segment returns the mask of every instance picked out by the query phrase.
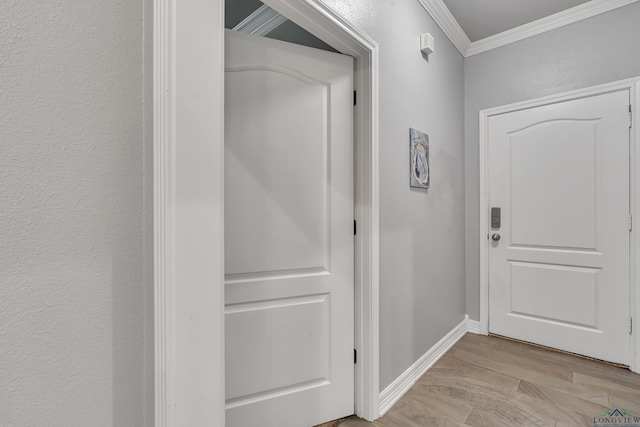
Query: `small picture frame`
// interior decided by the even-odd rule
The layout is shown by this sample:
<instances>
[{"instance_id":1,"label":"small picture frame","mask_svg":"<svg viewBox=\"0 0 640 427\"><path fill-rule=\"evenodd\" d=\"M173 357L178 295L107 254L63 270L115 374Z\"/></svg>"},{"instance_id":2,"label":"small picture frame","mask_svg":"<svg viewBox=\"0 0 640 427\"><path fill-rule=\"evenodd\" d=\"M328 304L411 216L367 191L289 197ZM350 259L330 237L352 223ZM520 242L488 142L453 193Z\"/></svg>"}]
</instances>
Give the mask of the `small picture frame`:
<instances>
[{"instance_id":1,"label":"small picture frame","mask_svg":"<svg viewBox=\"0 0 640 427\"><path fill-rule=\"evenodd\" d=\"M428 189L430 185L429 143L429 137L428 135L413 128L410 128L410 186L418 188Z\"/></svg>"}]
</instances>

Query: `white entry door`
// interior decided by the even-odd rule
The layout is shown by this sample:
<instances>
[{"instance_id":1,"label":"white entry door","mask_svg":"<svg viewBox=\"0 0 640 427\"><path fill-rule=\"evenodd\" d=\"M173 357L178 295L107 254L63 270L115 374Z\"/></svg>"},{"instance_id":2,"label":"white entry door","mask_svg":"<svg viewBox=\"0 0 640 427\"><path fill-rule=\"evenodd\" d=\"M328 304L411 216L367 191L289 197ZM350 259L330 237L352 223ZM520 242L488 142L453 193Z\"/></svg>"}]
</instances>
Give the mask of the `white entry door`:
<instances>
[{"instance_id":1,"label":"white entry door","mask_svg":"<svg viewBox=\"0 0 640 427\"><path fill-rule=\"evenodd\" d=\"M239 33L226 31L225 190L226 418L228 427L308 427L354 413L354 291L353 76L353 59L347 56Z\"/></svg>"},{"instance_id":2,"label":"white entry door","mask_svg":"<svg viewBox=\"0 0 640 427\"><path fill-rule=\"evenodd\" d=\"M488 164L489 208L500 208L500 225L494 223L489 227L489 332L622 364L629 365L629 204L629 92L625 90L493 116L488 121ZM489 213L491 222L498 222L498 211Z\"/></svg>"}]
</instances>

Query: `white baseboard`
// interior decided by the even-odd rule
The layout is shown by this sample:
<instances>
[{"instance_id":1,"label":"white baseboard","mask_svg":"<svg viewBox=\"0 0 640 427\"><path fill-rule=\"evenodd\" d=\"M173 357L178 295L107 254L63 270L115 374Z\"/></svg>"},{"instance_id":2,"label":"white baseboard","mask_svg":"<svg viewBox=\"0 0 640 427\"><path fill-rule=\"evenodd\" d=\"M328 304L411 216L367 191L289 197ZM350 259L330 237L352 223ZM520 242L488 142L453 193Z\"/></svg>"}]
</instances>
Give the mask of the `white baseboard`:
<instances>
[{"instance_id":1,"label":"white baseboard","mask_svg":"<svg viewBox=\"0 0 640 427\"><path fill-rule=\"evenodd\" d=\"M417 361L387 387L380 393L379 401L380 405L379 416L382 417L415 383L430 367L434 364L461 338L465 335L468 329L468 317L465 315L465 319L430 349Z\"/></svg>"},{"instance_id":2,"label":"white baseboard","mask_svg":"<svg viewBox=\"0 0 640 427\"><path fill-rule=\"evenodd\" d=\"M476 320L472 320L468 318L467 314L465 317L467 321L467 332L475 334L480 334L480 322Z\"/></svg>"}]
</instances>

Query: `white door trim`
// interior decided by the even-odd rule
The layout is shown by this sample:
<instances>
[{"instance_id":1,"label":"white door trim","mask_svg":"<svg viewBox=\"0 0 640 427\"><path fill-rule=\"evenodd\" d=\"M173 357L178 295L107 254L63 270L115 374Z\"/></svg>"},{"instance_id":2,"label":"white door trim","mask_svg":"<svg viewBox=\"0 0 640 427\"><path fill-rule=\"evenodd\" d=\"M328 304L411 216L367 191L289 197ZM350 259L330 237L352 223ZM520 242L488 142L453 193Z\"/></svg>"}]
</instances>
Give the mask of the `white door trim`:
<instances>
[{"instance_id":1,"label":"white door trim","mask_svg":"<svg viewBox=\"0 0 640 427\"><path fill-rule=\"evenodd\" d=\"M224 180L224 0L194 0L187 2L172 0L154 0L154 235L155 425L159 427L190 425L224 425ZM359 360L356 366L355 413L369 421L379 417L379 314L378 289L379 241L378 222L378 45L319 0L264 0L267 4L339 51L355 58L355 86L358 93L358 104L354 117L355 139L355 215L358 225L355 247L355 337Z\"/></svg>"},{"instance_id":2,"label":"white door trim","mask_svg":"<svg viewBox=\"0 0 640 427\"><path fill-rule=\"evenodd\" d=\"M154 350L155 426L224 425L224 240L223 195L224 185L224 38L223 34L224 0L191 0L187 2L172 0L153 0L153 69L154 141L153 145L154 221Z\"/></svg>"},{"instance_id":3,"label":"white door trim","mask_svg":"<svg viewBox=\"0 0 640 427\"><path fill-rule=\"evenodd\" d=\"M479 114L480 127L479 134L480 204L480 333L487 336L489 327L488 248L488 242L487 237L489 233L488 220L488 119L492 116L549 104L620 90L629 89L631 97L630 101L633 112L633 126L630 133L630 154L631 158L630 171L630 210L634 218L640 218L640 165L640 150L636 145L640 139L640 114L638 110L640 106L640 77L624 80L507 105L481 110ZM630 295L629 299L630 311L635 323L640 319L640 284L638 280L640 272L640 260L638 256L640 248L640 235L637 231L638 227L634 225L630 240ZM637 332L638 327L634 325L630 340L630 369L635 372L640 372L640 336Z\"/></svg>"}]
</instances>

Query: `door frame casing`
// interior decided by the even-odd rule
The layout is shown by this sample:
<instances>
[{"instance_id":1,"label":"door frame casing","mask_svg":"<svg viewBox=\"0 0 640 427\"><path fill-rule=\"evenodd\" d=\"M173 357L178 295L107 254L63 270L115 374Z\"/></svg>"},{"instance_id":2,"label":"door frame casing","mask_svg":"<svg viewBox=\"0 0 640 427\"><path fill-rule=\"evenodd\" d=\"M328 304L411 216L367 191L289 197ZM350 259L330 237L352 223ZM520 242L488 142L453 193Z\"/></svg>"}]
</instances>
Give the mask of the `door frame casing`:
<instances>
[{"instance_id":1,"label":"door frame casing","mask_svg":"<svg viewBox=\"0 0 640 427\"><path fill-rule=\"evenodd\" d=\"M640 179L640 150L636 145L640 138L640 114L635 106L640 106L640 77L637 77L591 87L506 105L482 110L479 114L480 221L480 333L486 336L489 332L489 225L488 150L489 146L488 121L491 116L508 113L525 109L623 90L629 90L632 109L632 125L629 136L630 176L630 214L637 219L640 212ZM640 259L636 256L640 247L640 233L636 232L637 226L633 226L630 236L630 280L629 311L635 323L640 317L640 285L637 280L640 269ZM635 372L640 372L640 337L634 326L630 335L629 350L630 369Z\"/></svg>"},{"instance_id":2,"label":"door frame casing","mask_svg":"<svg viewBox=\"0 0 640 427\"><path fill-rule=\"evenodd\" d=\"M188 2L173 0L154 0L154 255L155 425L159 427L189 425L224 425L224 69L224 0L192 0ZM355 414L370 421L379 417L379 325L378 108L378 45L320 0L264 0L265 3L337 50L355 58L354 86L358 93L358 102L354 114L355 203L354 213L359 232L355 238L355 344L358 351L358 362L355 369ZM204 61L202 52L208 52L212 55Z\"/></svg>"}]
</instances>

